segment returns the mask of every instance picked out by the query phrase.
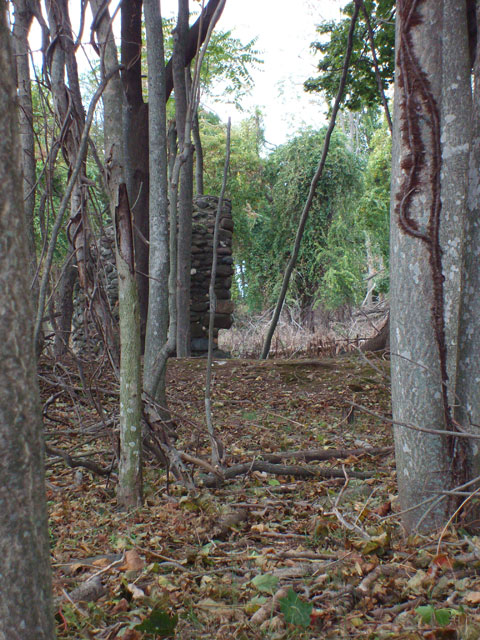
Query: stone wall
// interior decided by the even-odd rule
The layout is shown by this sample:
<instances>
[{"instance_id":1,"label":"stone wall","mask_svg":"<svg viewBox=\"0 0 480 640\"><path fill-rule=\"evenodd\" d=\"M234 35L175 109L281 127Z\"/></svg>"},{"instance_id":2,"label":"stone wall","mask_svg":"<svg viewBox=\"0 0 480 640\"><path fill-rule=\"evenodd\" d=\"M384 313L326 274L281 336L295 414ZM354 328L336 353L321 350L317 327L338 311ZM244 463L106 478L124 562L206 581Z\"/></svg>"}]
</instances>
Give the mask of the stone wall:
<instances>
[{"instance_id":1,"label":"stone wall","mask_svg":"<svg viewBox=\"0 0 480 640\"><path fill-rule=\"evenodd\" d=\"M91 267L95 272L97 279L101 284L102 290L106 292L107 300L114 326L118 326L118 278L115 259L115 242L113 226L104 227L99 238L90 248ZM90 314L83 290L80 286L77 278L74 288L74 308L72 320L72 346L75 352L85 355L89 353L99 353L104 343L98 336L98 332Z\"/></svg>"},{"instance_id":2,"label":"stone wall","mask_svg":"<svg viewBox=\"0 0 480 640\"><path fill-rule=\"evenodd\" d=\"M191 345L192 355L201 355L208 350L209 290L213 249L213 240L214 224L219 198L212 196L201 196L194 202L192 238L191 325ZM233 303L231 299L231 284L234 270L232 252L233 222L230 201L225 199L220 219L219 239L216 282L217 310L215 317L214 339L216 344L219 329L228 329L232 324ZM113 227L108 227L96 247L92 247L91 252L92 256L98 263L96 268L103 283L108 296L108 301L114 317L118 322L118 278L115 265L115 253ZM74 295L74 305L72 345L76 352L85 353L89 351L98 352L101 348L96 329L86 313L84 296L77 283Z\"/></svg>"},{"instance_id":3,"label":"stone wall","mask_svg":"<svg viewBox=\"0 0 480 640\"><path fill-rule=\"evenodd\" d=\"M218 202L218 198L213 196L204 196L197 199L194 207L193 218L192 246L191 317L191 346L193 355L206 352L208 348L209 299L209 290L213 252L213 241L214 225ZM233 231L233 222L230 201L225 199L220 217L219 240L215 289L217 300L217 304L214 327L214 337L216 342L218 335L218 330L231 328L232 323L232 315L234 307L231 297L231 288L233 273L232 243Z\"/></svg>"}]
</instances>

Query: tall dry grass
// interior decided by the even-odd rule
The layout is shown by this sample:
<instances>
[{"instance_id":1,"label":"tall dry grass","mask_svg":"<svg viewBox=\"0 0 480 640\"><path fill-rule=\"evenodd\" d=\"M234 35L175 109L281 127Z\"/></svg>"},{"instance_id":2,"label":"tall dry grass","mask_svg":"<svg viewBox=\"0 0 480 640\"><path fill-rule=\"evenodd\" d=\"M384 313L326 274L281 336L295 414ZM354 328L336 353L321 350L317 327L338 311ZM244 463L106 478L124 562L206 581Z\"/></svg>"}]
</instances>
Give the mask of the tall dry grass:
<instances>
[{"instance_id":1,"label":"tall dry grass","mask_svg":"<svg viewBox=\"0 0 480 640\"><path fill-rule=\"evenodd\" d=\"M331 312L319 309L305 313L297 309L285 305L272 341L270 357L283 358L330 356L343 352L357 349L368 339L378 332L388 314L388 304L383 301L369 307L353 308L344 308ZM219 348L230 353L233 357L244 358L259 358L272 315L274 309L270 309L259 315L235 314L235 320L231 329L219 331Z\"/></svg>"}]
</instances>

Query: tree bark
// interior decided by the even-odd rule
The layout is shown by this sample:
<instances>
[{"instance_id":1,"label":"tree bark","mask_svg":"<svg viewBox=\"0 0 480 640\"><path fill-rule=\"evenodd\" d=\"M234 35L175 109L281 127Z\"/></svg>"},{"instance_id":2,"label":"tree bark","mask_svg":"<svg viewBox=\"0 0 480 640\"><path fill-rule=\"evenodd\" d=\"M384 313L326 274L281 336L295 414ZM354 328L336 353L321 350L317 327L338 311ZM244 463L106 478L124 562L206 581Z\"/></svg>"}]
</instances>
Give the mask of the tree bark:
<instances>
[{"instance_id":1,"label":"tree bark","mask_svg":"<svg viewBox=\"0 0 480 640\"><path fill-rule=\"evenodd\" d=\"M193 186L193 163L190 149L191 141L189 132L187 140L185 133L189 98L187 94L185 68L188 34L189 0L179 0L177 24L174 31L173 68L173 74L175 93L175 107L176 125L179 144L179 152L182 157L187 149L186 158L181 167L178 203L177 276L177 357L188 357L190 353L190 286Z\"/></svg>"},{"instance_id":2,"label":"tree bark","mask_svg":"<svg viewBox=\"0 0 480 640\"><path fill-rule=\"evenodd\" d=\"M128 508L141 504L142 498L141 467L142 463L140 414L141 410L140 335L138 302L135 277L133 235L125 179L125 165L123 141L123 119L124 95L120 74L115 73L104 92L104 131L107 178L111 212L116 228L116 262L119 279L119 305L121 352L120 367L120 417L121 441L119 486L117 495L120 506ZM103 0L91 0L99 45L102 52L102 76L117 68L117 53L108 10L104 11Z\"/></svg>"},{"instance_id":3,"label":"tree bark","mask_svg":"<svg viewBox=\"0 0 480 640\"><path fill-rule=\"evenodd\" d=\"M0 346L0 640L52 640L55 636L52 610L50 565L44 479L44 448L33 342L32 309L29 276L24 264L28 264L27 233L24 215L19 150L18 120L13 57L10 48L10 36L6 19L6 4L2 3L0 11L0 159L0 282L0 329L2 337Z\"/></svg>"},{"instance_id":4,"label":"tree bark","mask_svg":"<svg viewBox=\"0 0 480 640\"><path fill-rule=\"evenodd\" d=\"M473 114L471 128L472 141L470 148L469 177L469 186L467 202L467 216L465 234L464 258L462 271L461 308L459 334L459 360L457 374L456 397L458 405L456 411L456 419L471 432L480 433L480 399L478 382L480 378L480 361L476 354L480 353L480 333L478 326L480 315L480 262L478 258L478 248L480 244L480 203L479 198L480 184L480 49L478 43L473 66L474 93L473 98ZM473 479L480 475L480 449L473 440L469 445L468 460L468 477ZM476 508L475 519L475 530L480 529L480 517ZM480 6L477 2L477 22L480 27Z\"/></svg>"},{"instance_id":5,"label":"tree bark","mask_svg":"<svg viewBox=\"0 0 480 640\"><path fill-rule=\"evenodd\" d=\"M196 54L198 49L204 42L212 20L214 20L214 26L220 17L223 6L218 14L216 14L217 9L224 0L210 0L200 16L189 31L187 45L185 52L185 67L189 66ZM166 99L168 100L174 87L173 66L174 62L172 57L166 65Z\"/></svg>"},{"instance_id":6,"label":"tree bark","mask_svg":"<svg viewBox=\"0 0 480 640\"><path fill-rule=\"evenodd\" d=\"M149 306L147 322L146 345L144 363L144 390L158 401L162 406L166 407L165 386L165 370L160 376L156 375L155 368L161 364L157 360L157 355L167 340L168 320L169 229L168 210L167 143L164 53L161 10L156 0L145 0L145 21L147 41L148 78L149 100L151 116L149 122L150 209L149 214L150 225L149 288ZM154 380L158 380L159 384L154 388Z\"/></svg>"},{"instance_id":7,"label":"tree bark","mask_svg":"<svg viewBox=\"0 0 480 640\"><path fill-rule=\"evenodd\" d=\"M131 214L128 199L126 184L119 184L118 203L115 212L116 244L116 260L119 284L119 314L121 349L120 368L120 449L118 499L119 505L127 510L142 505L143 499L142 464L142 414L140 348L140 324L138 294L135 276L134 246Z\"/></svg>"},{"instance_id":8,"label":"tree bark","mask_svg":"<svg viewBox=\"0 0 480 640\"><path fill-rule=\"evenodd\" d=\"M28 36L33 17L30 5L26 0L15 0L14 5L15 18L13 31L18 93L20 134L20 141L22 150L23 188L24 205L27 227L28 250L31 282L33 282L37 266L34 227L34 218L36 187L36 171L33 124L33 111L29 61L29 49ZM34 290L38 296L38 283Z\"/></svg>"},{"instance_id":9,"label":"tree bark","mask_svg":"<svg viewBox=\"0 0 480 640\"><path fill-rule=\"evenodd\" d=\"M49 0L47 4L48 18L52 39L48 61L54 105L59 126L63 130L62 149L71 176L80 148L80 142L85 125L85 112L81 96L71 23L69 17L67 0ZM87 208L86 183L86 153L84 153L80 172L71 196L71 212L67 233L71 246L74 250L80 284L88 301L99 335L102 336L114 359L118 357L116 334L109 311L107 297L101 282L92 275L90 249L90 231ZM65 83L65 69L68 77L68 87Z\"/></svg>"},{"instance_id":10,"label":"tree bark","mask_svg":"<svg viewBox=\"0 0 480 640\"><path fill-rule=\"evenodd\" d=\"M142 74L141 61L142 39L142 0L132 0L128 2L123 2L121 9L121 61L123 66L122 77L126 97L124 126L125 146L125 172L134 225L136 274L140 308L142 351L144 346L148 308L149 282L148 278L149 260L149 247L147 243L149 239L149 106L144 102L142 92Z\"/></svg>"},{"instance_id":11,"label":"tree bark","mask_svg":"<svg viewBox=\"0 0 480 640\"><path fill-rule=\"evenodd\" d=\"M78 272L73 256L73 252L69 252L66 259L61 277L56 307L59 314L59 318L57 323L54 347L55 356L59 357L67 352L70 338L73 313L74 308L73 303L73 294L75 282L77 278Z\"/></svg>"},{"instance_id":12,"label":"tree bark","mask_svg":"<svg viewBox=\"0 0 480 640\"><path fill-rule=\"evenodd\" d=\"M463 126L467 132L469 102L468 41L465 20L465 3L454 0L420 2L420 21L410 11L410 0L403 0L397 7L397 59L393 145L391 216L391 340L392 408L394 421L419 425L425 428L454 430L450 405L452 393L447 391L448 377L454 386L457 352L459 272L465 208L465 146L450 139L447 130L456 118L453 108L461 121L453 125L459 136ZM464 480L463 449L456 438L427 434L398 426L394 429L399 490L406 530L432 530L444 524L456 506L455 499L441 494Z\"/></svg>"}]
</instances>

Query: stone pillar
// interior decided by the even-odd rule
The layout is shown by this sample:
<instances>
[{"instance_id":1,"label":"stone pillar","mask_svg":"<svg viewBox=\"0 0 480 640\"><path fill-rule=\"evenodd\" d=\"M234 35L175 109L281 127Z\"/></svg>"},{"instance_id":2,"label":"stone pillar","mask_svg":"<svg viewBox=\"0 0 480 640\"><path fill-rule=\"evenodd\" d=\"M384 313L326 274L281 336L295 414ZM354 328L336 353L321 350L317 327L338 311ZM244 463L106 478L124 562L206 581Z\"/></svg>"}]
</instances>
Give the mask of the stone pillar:
<instances>
[{"instance_id":1,"label":"stone pillar","mask_svg":"<svg viewBox=\"0 0 480 640\"><path fill-rule=\"evenodd\" d=\"M215 218L218 204L218 198L214 196L201 196L194 202L192 241L191 309L191 347L192 355L199 355L208 351L209 297L209 290L213 249L213 238ZM220 219L219 240L215 290L217 298L217 306L215 318L214 340L217 340L219 329L227 329L231 327L233 321L232 316L234 305L231 299L231 287L234 270L232 253L233 221L230 200L224 200Z\"/></svg>"},{"instance_id":2,"label":"stone pillar","mask_svg":"<svg viewBox=\"0 0 480 640\"><path fill-rule=\"evenodd\" d=\"M208 351L209 296L209 289L213 249L213 237L215 218L219 199L214 196L201 196L194 202L192 244L191 311L191 347L192 355L200 356ZM215 318L214 338L216 343L219 329L231 328L234 305L231 299L231 285L234 271L232 253L233 222L230 201L224 200L220 223L216 283L217 307ZM97 245L91 247L91 254L99 275L102 279L115 322L118 323L118 278L116 270L113 227L106 227ZM74 309L72 339L72 346L76 352L86 356L90 353L99 353L102 347L102 343L94 324L86 311L85 298L77 283L74 293Z\"/></svg>"}]
</instances>

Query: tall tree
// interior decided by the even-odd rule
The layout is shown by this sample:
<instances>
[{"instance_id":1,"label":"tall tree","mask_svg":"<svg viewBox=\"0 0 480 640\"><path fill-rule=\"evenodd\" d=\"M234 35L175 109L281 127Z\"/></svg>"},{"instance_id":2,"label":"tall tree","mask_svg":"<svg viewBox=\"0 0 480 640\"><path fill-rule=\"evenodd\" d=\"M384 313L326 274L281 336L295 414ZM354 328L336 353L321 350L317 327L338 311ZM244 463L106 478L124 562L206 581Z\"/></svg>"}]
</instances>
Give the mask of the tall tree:
<instances>
[{"instance_id":1,"label":"tall tree","mask_svg":"<svg viewBox=\"0 0 480 640\"><path fill-rule=\"evenodd\" d=\"M188 36L189 0L179 0L177 23L173 33L174 43L172 64L175 96L175 115L179 149L180 154L185 154L186 160L182 165L180 176L178 207L177 296L177 356L184 357L190 355L190 285L192 221L193 179L193 159L190 132L186 138L186 129L189 101L193 97L187 93L187 85L185 69L185 64Z\"/></svg>"},{"instance_id":2,"label":"tall tree","mask_svg":"<svg viewBox=\"0 0 480 640\"><path fill-rule=\"evenodd\" d=\"M432 529L444 524L458 504L455 495L442 493L478 475L480 471L473 461L462 430L479 431L472 424L480 403L478 387L465 390L466 380L474 372L471 358L465 347L471 347L471 335L478 333L479 316L472 315L472 302L464 287L463 310L460 304L461 290L478 269L470 256L462 266L465 229L472 235L472 225L466 227L469 152L479 144L472 138L469 34L466 0L403 0L397 4L395 110L393 144L391 227L391 314L392 394L398 481L406 529ZM459 397L466 403L454 416L453 408ZM415 425L431 433L420 432L404 425ZM472 151L472 163L478 162L477 151ZM465 238L470 248L473 237ZM455 420L461 416L462 426ZM464 373L457 377L457 368ZM476 180L469 189L475 189Z\"/></svg>"},{"instance_id":3,"label":"tall tree","mask_svg":"<svg viewBox=\"0 0 480 640\"><path fill-rule=\"evenodd\" d=\"M0 328L2 338L0 347L0 638L12 640L36 639L51 640L55 637L51 596L51 582L44 480L44 448L33 343L32 309L29 277L24 265L28 263L27 232L24 216L19 149L18 119L13 56L10 48L11 40L6 21L6 3L2 3L0 11L0 127L2 134L0 141L0 178L2 186L0 196Z\"/></svg>"},{"instance_id":4,"label":"tall tree","mask_svg":"<svg viewBox=\"0 0 480 640\"><path fill-rule=\"evenodd\" d=\"M154 388L155 372L158 354L167 340L169 302L168 298L169 252L168 189L167 166L166 96L162 20L160 5L154 0L145 0L145 20L147 41L148 87L150 111L149 126L149 145L150 149L149 168L150 177L149 212L150 236L149 267L149 298L144 365L144 390L151 395L155 396L162 406L166 407L165 394L164 371L161 372L158 385Z\"/></svg>"},{"instance_id":5,"label":"tall tree","mask_svg":"<svg viewBox=\"0 0 480 640\"><path fill-rule=\"evenodd\" d=\"M140 322L134 260L133 231L128 196L126 191L123 122L124 93L118 69L117 52L109 14L101 0L92 0L91 4L95 14L94 23L102 58L102 75L114 73L104 92L104 130L107 177L111 214L115 224L116 236L116 262L119 279L120 356L120 450L118 501L123 508L131 508L142 503L142 449L140 347Z\"/></svg>"},{"instance_id":6,"label":"tall tree","mask_svg":"<svg viewBox=\"0 0 480 640\"><path fill-rule=\"evenodd\" d=\"M132 0L121 4L121 61L123 66L122 77L125 94L124 124L125 166L125 174L129 197L132 207L135 235L135 257L140 309L142 345L145 340L148 304L149 281L148 277L149 261L149 143L148 135L149 119L149 105L143 100L142 83L142 8L143 0Z\"/></svg>"},{"instance_id":7,"label":"tall tree","mask_svg":"<svg viewBox=\"0 0 480 640\"><path fill-rule=\"evenodd\" d=\"M14 0L14 12L15 18L13 31L19 106L20 138L22 153L23 181L24 208L27 221L28 246L32 280L36 270L36 259L34 229L34 217L36 186L36 172L33 121L33 111L30 75L28 34L33 20L33 12L29 0Z\"/></svg>"}]
</instances>

